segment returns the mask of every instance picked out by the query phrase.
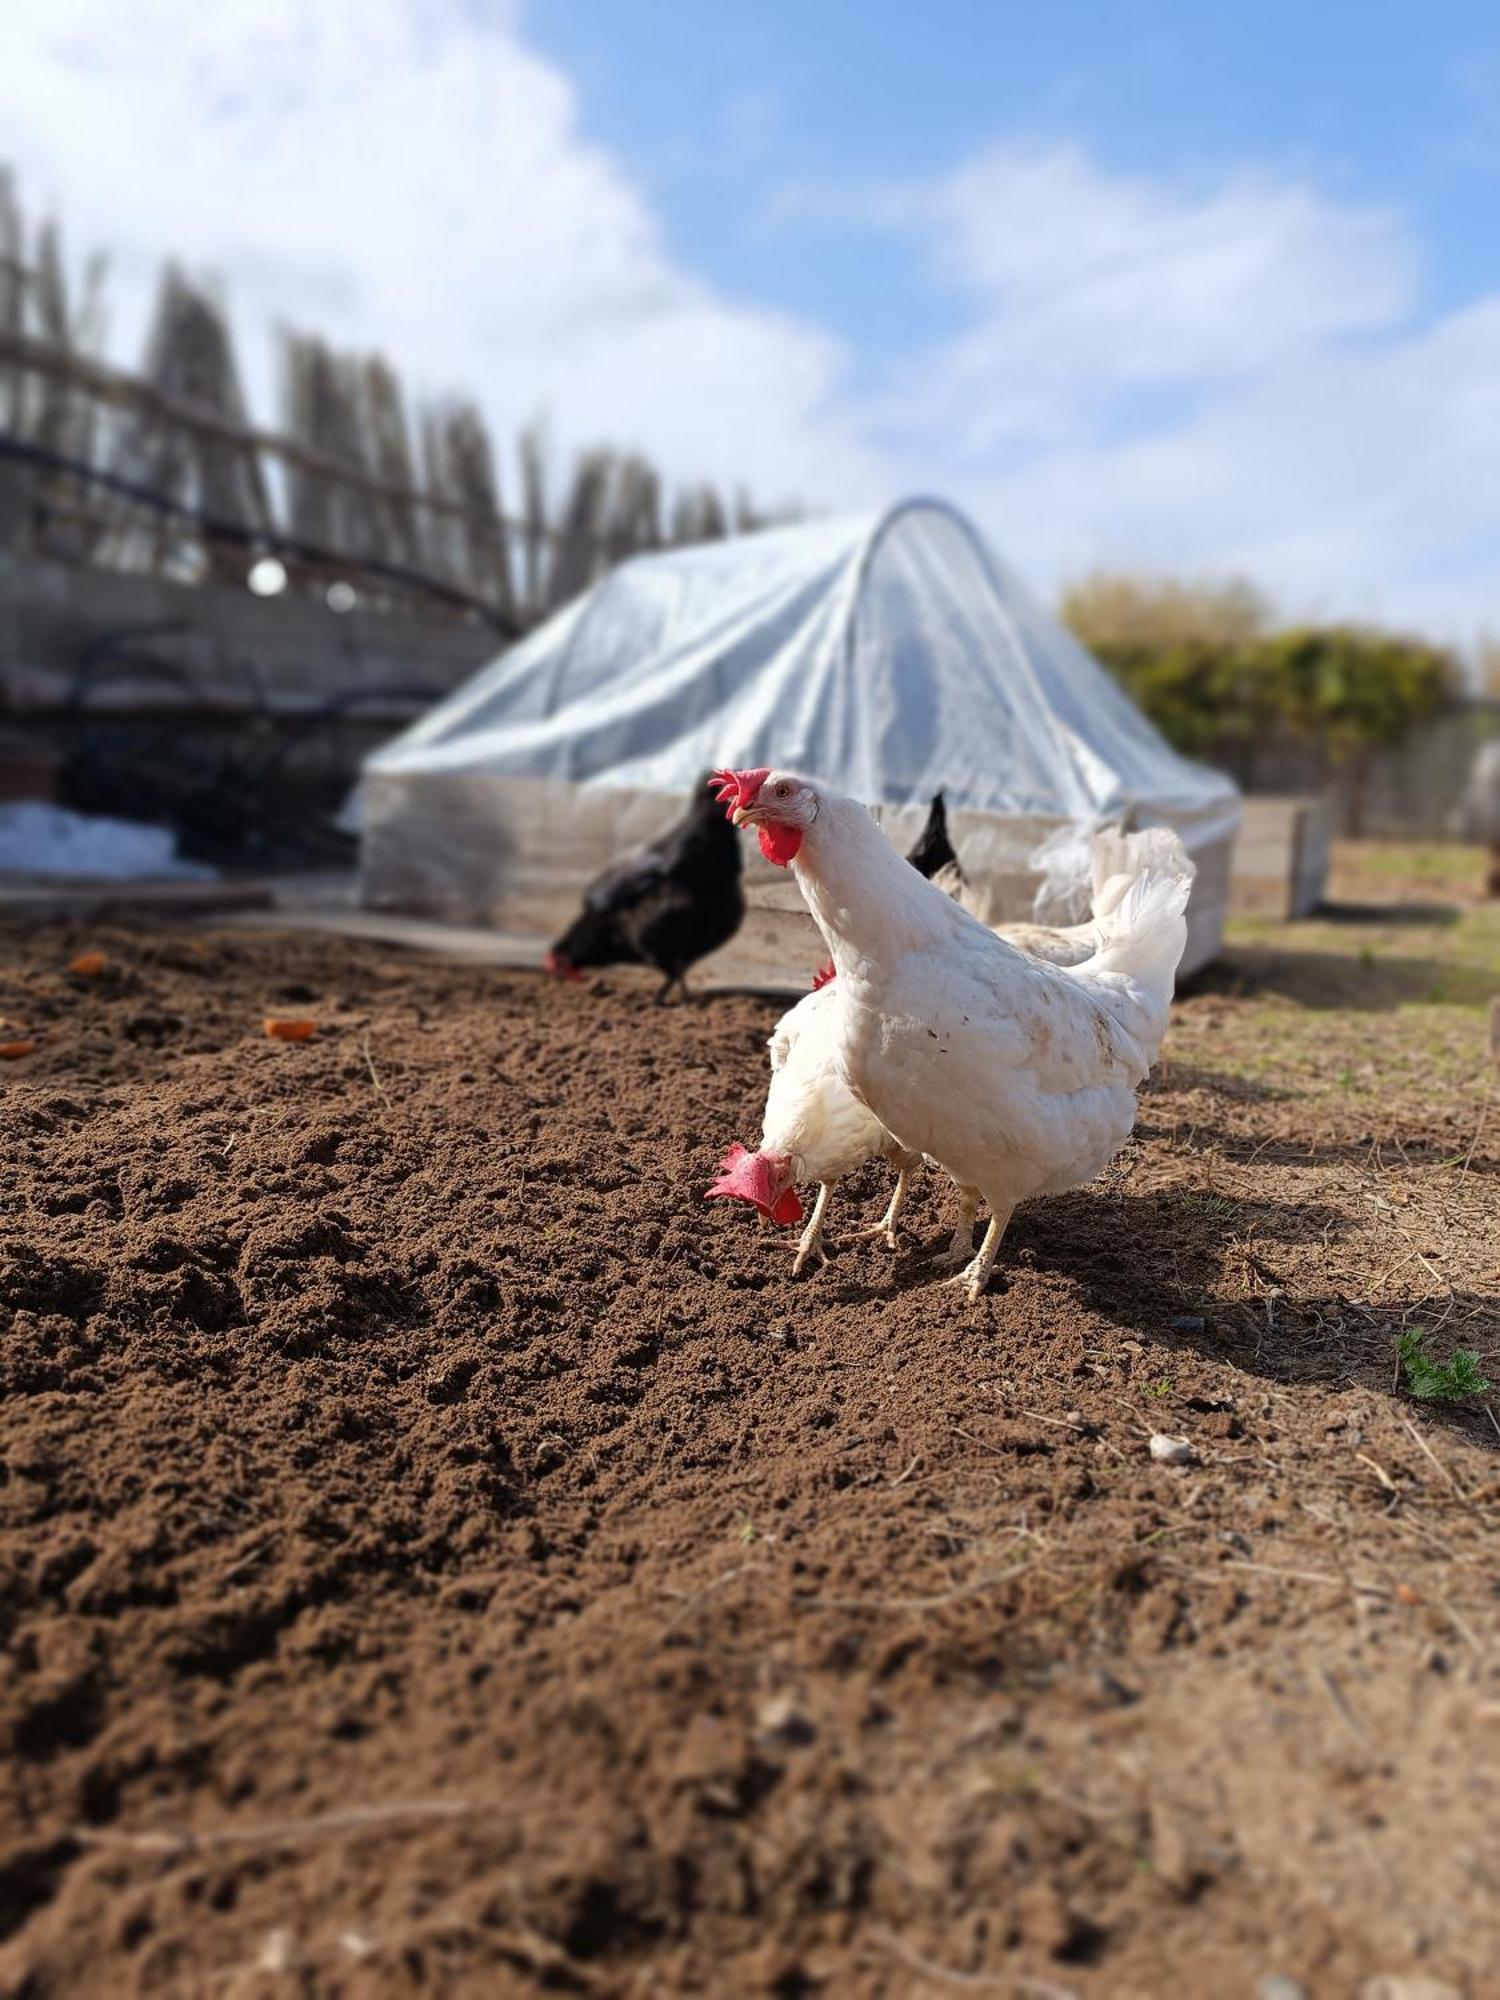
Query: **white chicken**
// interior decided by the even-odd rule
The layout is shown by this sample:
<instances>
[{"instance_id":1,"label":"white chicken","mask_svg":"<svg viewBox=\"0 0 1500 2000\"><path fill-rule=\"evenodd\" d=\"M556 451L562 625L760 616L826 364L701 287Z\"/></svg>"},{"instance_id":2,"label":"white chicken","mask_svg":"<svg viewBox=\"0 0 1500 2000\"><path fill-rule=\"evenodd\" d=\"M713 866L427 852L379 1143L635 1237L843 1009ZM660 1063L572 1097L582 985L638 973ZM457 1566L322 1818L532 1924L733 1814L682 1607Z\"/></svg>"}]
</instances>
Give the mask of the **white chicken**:
<instances>
[{"instance_id":1,"label":"white chicken","mask_svg":"<svg viewBox=\"0 0 1500 2000\"><path fill-rule=\"evenodd\" d=\"M720 1177L706 1192L708 1198L732 1197L750 1201L767 1220L800 1221L803 1212L794 1188L799 1181L816 1180L820 1188L810 1217L798 1243L792 1271L796 1277L813 1255L827 1262L822 1246L824 1220L835 1183L879 1156L898 1166L897 1186L881 1222L855 1232L856 1236L880 1235L892 1249L898 1246L895 1227L905 1200L916 1158L905 1153L843 1083L832 1060L837 1007L825 984L834 977L831 964L814 976L813 989L779 1021L768 1043L772 1074L759 1149L753 1155L737 1144L721 1163ZM931 801L927 820L906 861L918 874L943 880L947 894L958 894L964 880L948 836L944 796L940 791Z\"/></svg>"},{"instance_id":2,"label":"white chicken","mask_svg":"<svg viewBox=\"0 0 1500 2000\"><path fill-rule=\"evenodd\" d=\"M765 857L794 871L836 967L829 1064L905 1154L926 1154L987 1203L993 1215L980 1248L958 1280L976 1300L987 1284L1006 1224L1019 1201L1088 1182L1126 1142L1135 1120L1135 1093L1159 1048L1185 940L1189 871L1149 866L1112 895L1094 919L1095 948L1084 962L1064 968L1041 962L997 936L904 864L860 804L793 774L756 770L723 775L735 823L755 825ZM786 1194L765 1151L753 1157L773 1202Z\"/></svg>"},{"instance_id":3,"label":"white chicken","mask_svg":"<svg viewBox=\"0 0 1500 2000\"><path fill-rule=\"evenodd\" d=\"M878 1158L897 1167L897 1182L881 1220L851 1233L855 1238L880 1237L893 1250L898 1247L897 1227L920 1156L904 1147L854 1095L838 1069L838 1001L829 974L820 974L815 988L781 1018L768 1042L771 1076L759 1149L753 1155L737 1146L721 1165L721 1177L707 1191L709 1197L734 1197L752 1202L767 1219L802 1220L802 1209L794 1190L798 1182L817 1181L818 1195L794 1254L793 1275L799 1275L813 1255L826 1262L822 1232L835 1183ZM1155 858L1191 877L1192 867L1174 833L1154 829L1131 836L1101 832L1093 844L1094 920L1067 928L1021 925L997 927L997 932L1031 955L1058 964L1078 964L1095 950L1097 918L1111 911L1134 877ZM973 1187L959 1187L959 1216L948 1248L937 1261L950 1265L965 1262L973 1255L973 1228L981 1197ZM964 878L954 859L929 878L950 897L965 901Z\"/></svg>"},{"instance_id":4,"label":"white chicken","mask_svg":"<svg viewBox=\"0 0 1500 2000\"><path fill-rule=\"evenodd\" d=\"M814 1254L827 1261L822 1245L824 1219L835 1184L877 1157L891 1161L899 1171L890 1204L880 1222L854 1232L856 1236L882 1236L895 1247L895 1229L918 1157L904 1149L842 1081L837 1065L838 999L834 984L821 984L781 1017L768 1043L771 1071L759 1149L753 1154L734 1146L721 1165L720 1177L707 1191L709 1198L732 1197L751 1201L764 1217L778 1221L800 1221L803 1212L795 1191L797 1182L817 1181L819 1192L795 1253L793 1275L798 1275Z\"/></svg>"}]
</instances>

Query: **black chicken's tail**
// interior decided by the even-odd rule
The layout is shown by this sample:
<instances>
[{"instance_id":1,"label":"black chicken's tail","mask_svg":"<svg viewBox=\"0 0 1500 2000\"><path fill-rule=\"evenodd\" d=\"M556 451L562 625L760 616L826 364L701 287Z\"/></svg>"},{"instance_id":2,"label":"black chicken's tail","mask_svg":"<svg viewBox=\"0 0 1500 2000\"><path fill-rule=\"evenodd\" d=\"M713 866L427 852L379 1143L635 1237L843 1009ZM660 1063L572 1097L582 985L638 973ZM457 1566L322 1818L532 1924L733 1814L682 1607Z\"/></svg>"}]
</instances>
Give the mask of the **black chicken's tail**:
<instances>
[{"instance_id":1,"label":"black chicken's tail","mask_svg":"<svg viewBox=\"0 0 1500 2000\"><path fill-rule=\"evenodd\" d=\"M943 870L950 868L956 871L958 883L963 881L961 866L948 834L945 798L940 790L932 798L926 823L921 834L907 856L908 861L924 878L931 880Z\"/></svg>"}]
</instances>

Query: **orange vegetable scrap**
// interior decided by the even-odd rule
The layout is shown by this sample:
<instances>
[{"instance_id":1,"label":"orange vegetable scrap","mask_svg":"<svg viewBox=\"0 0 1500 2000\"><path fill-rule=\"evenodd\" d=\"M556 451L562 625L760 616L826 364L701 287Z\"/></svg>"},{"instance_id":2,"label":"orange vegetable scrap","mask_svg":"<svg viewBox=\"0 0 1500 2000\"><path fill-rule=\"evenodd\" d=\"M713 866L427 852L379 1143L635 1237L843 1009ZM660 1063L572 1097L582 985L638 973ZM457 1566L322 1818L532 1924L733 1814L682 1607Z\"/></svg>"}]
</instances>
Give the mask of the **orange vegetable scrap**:
<instances>
[{"instance_id":1,"label":"orange vegetable scrap","mask_svg":"<svg viewBox=\"0 0 1500 2000\"><path fill-rule=\"evenodd\" d=\"M107 969L108 961L104 953L96 949L80 954L71 961L68 968L70 973L87 978L93 978L102 975Z\"/></svg>"},{"instance_id":2,"label":"orange vegetable scrap","mask_svg":"<svg viewBox=\"0 0 1500 2000\"><path fill-rule=\"evenodd\" d=\"M0 1043L0 1060L12 1060L31 1055L35 1050L37 1045L34 1039L27 1038Z\"/></svg>"},{"instance_id":3,"label":"orange vegetable scrap","mask_svg":"<svg viewBox=\"0 0 1500 2000\"><path fill-rule=\"evenodd\" d=\"M265 1021L265 1031L268 1038L275 1040L298 1042L309 1040L315 1034L316 1024L312 1019L268 1017Z\"/></svg>"}]
</instances>

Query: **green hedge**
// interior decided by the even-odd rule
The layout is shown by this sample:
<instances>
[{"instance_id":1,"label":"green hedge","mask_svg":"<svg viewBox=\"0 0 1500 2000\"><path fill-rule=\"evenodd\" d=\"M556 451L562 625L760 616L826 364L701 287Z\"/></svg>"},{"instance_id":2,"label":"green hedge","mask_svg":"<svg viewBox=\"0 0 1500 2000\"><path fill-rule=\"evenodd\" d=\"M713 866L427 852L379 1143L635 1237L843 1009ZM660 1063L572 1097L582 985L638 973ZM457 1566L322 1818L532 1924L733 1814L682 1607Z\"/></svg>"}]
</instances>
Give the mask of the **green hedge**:
<instances>
[{"instance_id":1,"label":"green hedge","mask_svg":"<svg viewBox=\"0 0 1500 2000\"><path fill-rule=\"evenodd\" d=\"M1094 649L1177 749L1196 757L1282 738L1318 747L1334 765L1395 740L1443 707L1454 694L1454 665L1446 652L1422 642L1345 626L1298 626L1233 646L1186 642L1159 646L1095 644Z\"/></svg>"},{"instance_id":2,"label":"green hedge","mask_svg":"<svg viewBox=\"0 0 1500 2000\"><path fill-rule=\"evenodd\" d=\"M1446 704L1458 690L1457 670L1449 654L1420 640L1372 628L1335 624L1276 629L1268 601L1245 580L1187 581L1099 571L1073 585L1063 597L1062 616L1082 640L1118 677L1173 744L1188 754L1241 764L1253 749L1289 742L1310 746L1326 766L1361 765L1373 749L1391 743Z\"/></svg>"},{"instance_id":3,"label":"green hedge","mask_svg":"<svg viewBox=\"0 0 1500 2000\"><path fill-rule=\"evenodd\" d=\"M1093 637L1093 649L1178 749L1199 757L1282 738L1316 746L1331 764L1342 764L1400 738L1409 728L1440 710L1457 689L1454 662L1446 652L1423 642L1375 630L1338 626L1304 626L1225 643L1204 639L1177 639L1158 645Z\"/></svg>"}]
</instances>

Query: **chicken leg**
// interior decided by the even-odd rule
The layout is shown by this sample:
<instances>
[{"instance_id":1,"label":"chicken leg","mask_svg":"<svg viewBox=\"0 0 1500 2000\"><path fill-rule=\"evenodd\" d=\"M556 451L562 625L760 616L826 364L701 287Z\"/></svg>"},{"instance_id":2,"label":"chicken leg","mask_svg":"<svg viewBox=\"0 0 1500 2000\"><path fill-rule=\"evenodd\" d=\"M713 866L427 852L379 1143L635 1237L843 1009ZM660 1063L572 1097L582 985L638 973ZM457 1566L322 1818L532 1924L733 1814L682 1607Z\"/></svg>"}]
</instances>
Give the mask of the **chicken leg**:
<instances>
[{"instance_id":1,"label":"chicken leg","mask_svg":"<svg viewBox=\"0 0 1500 2000\"><path fill-rule=\"evenodd\" d=\"M993 1214L978 1252L964 1270L944 1281L948 1285L964 1285L970 1303L976 1302L988 1285L1003 1234L1011 1211L997 1212Z\"/></svg>"},{"instance_id":2,"label":"chicken leg","mask_svg":"<svg viewBox=\"0 0 1500 2000\"><path fill-rule=\"evenodd\" d=\"M896 1185L886 1212L879 1221L851 1232L854 1239L877 1237L883 1238L889 1249L896 1251L899 1246L896 1224L906 1201L910 1185L910 1169L903 1166L899 1171Z\"/></svg>"},{"instance_id":3,"label":"chicken leg","mask_svg":"<svg viewBox=\"0 0 1500 2000\"><path fill-rule=\"evenodd\" d=\"M974 1254L973 1229L981 1201L979 1191L973 1187L959 1186L959 1217L947 1250L937 1255L932 1261L941 1268L949 1268L969 1263Z\"/></svg>"},{"instance_id":4,"label":"chicken leg","mask_svg":"<svg viewBox=\"0 0 1500 2000\"><path fill-rule=\"evenodd\" d=\"M793 1277L800 1275L810 1257L816 1255L824 1265L829 1261L821 1243L824 1216L832 1191L832 1183L822 1183L806 1226L798 1243L793 1266Z\"/></svg>"}]
</instances>

